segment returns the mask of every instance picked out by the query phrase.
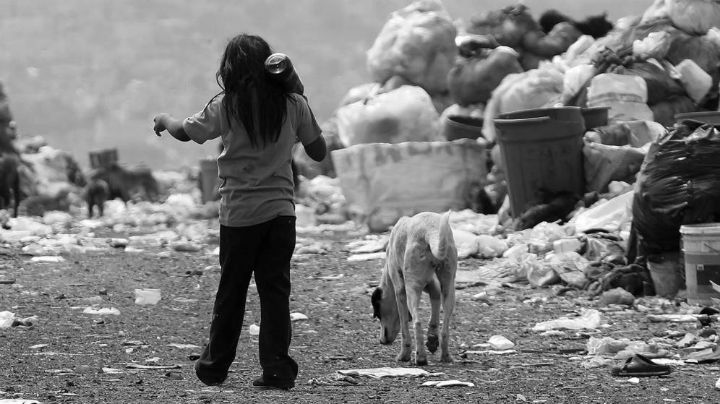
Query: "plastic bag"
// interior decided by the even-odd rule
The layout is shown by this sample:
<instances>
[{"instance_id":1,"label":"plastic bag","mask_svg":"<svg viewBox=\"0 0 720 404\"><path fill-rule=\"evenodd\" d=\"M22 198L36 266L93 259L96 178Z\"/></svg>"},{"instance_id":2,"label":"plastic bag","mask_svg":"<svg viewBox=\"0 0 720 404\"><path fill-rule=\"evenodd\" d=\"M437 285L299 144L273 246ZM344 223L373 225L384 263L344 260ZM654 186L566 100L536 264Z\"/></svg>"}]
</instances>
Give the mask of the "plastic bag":
<instances>
[{"instance_id":1,"label":"plastic bag","mask_svg":"<svg viewBox=\"0 0 720 404\"><path fill-rule=\"evenodd\" d=\"M502 113L528 109L552 106L560 102L563 90L564 71L549 63L538 68L521 73L507 75L500 84L493 92L490 100L485 110L483 133L490 142L496 138L496 132L493 121L496 116Z\"/></svg>"},{"instance_id":2,"label":"plastic bag","mask_svg":"<svg viewBox=\"0 0 720 404\"><path fill-rule=\"evenodd\" d=\"M700 103L710 90L713 83L712 77L696 64L693 60L685 59L674 67L679 72L681 81L689 97L696 103Z\"/></svg>"},{"instance_id":3,"label":"plastic bag","mask_svg":"<svg viewBox=\"0 0 720 404\"><path fill-rule=\"evenodd\" d=\"M682 84L678 81L672 78L668 72L657 63L648 62L638 62L634 63L628 67L619 66L611 70L611 72L621 74L641 77L645 80L647 89L647 96L646 103L650 106L665 100L674 95L685 95L685 90Z\"/></svg>"},{"instance_id":4,"label":"plastic bag","mask_svg":"<svg viewBox=\"0 0 720 404\"><path fill-rule=\"evenodd\" d=\"M639 174L633 201L633 226L637 232L641 255L654 255L678 250L680 241L680 225L720 221L720 138L720 134L714 127L685 123L677 126L665 136L656 142L652 143Z\"/></svg>"},{"instance_id":5,"label":"plastic bag","mask_svg":"<svg viewBox=\"0 0 720 404\"><path fill-rule=\"evenodd\" d=\"M690 34L699 35L703 35L712 28L720 26L720 3L714 0L665 0L665 5L669 17L675 26Z\"/></svg>"},{"instance_id":6,"label":"plastic bag","mask_svg":"<svg viewBox=\"0 0 720 404\"><path fill-rule=\"evenodd\" d=\"M485 57L460 58L448 75L448 85L451 97L461 106L478 103L485 103L490 99L492 92L508 74L522 72L523 70L518 61L518 54L510 48L502 46L485 52Z\"/></svg>"},{"instance_id":7,"label":"plastic bag","mask_svg":"<svg viewBox=\"0 0 720 404\"><path fill-rule=\"evenodd\" d=\"M610 107L609 116L609 122L627 121L634 120L653 120L653 114L647 104L647 84L643 78L636 76L624 75L612 73L604 73L596 76L592 79L587 94L587 107Z\"/></svg>"},{"instance_id":8,"label":"plastic bag","mask_svg":"<svg viewBox=\"0 0 720 404\"><path fill-rule=\"evenodd\" d=\"M439 0L422 0L413 3L402 9L393 12L371 47L367 52L367 67L374 81L383 83L393 76L398 75L423 88L431 94L447 91L447 74L454 64L457 53L455 41L457 29Z\"/></svg>"},{"instance_id":9,"label":"plastic bag","mask_svg":"<svg viewBox=\"0 0 720 404\"><path fill-rule=\"evenodd\" d=\"M676 30L676 32L673 36L671 45L666 55L666 59L675 66L686 59L690 59L706 72L712 76L714 84L717 84L720 77L718 66L720 63L720 45L718 41L716 30L710 30L706 35L700 36L689 35Z\"/></svg>"},{"instance_id":10,"label":"plastic bag","mask_svg":"<svg viewBox=\"0 0 720 404\"><path fill-rule=\"evenodd\" d=\"M435 108L429 95L422 88L415 86L403 86L398 89L376 95L371 98L345 105L337 110L338 134L343 145L348 146L367 143L397 143L409 141L426 141L441 140L439 129L439 115Z\"/></svg>"}]
</instances>

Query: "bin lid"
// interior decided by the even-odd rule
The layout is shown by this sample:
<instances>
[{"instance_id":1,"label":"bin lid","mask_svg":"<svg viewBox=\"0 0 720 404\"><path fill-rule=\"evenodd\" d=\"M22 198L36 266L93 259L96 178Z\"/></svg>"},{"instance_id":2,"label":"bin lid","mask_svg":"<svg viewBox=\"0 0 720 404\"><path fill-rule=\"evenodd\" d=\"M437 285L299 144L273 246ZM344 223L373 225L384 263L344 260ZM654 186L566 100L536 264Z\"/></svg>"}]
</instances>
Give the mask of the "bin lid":
<instances>
[{"instance_id":1,"label":"bin lid","mask_svg":"<svg viewBox=\"0 0 720 404\"><path fill-rule=\"evenodd\" d=\"M680 228L680 233L684 235L712 235L710 234L720 235L720 223L716 222L714 223L706 223L698 224L682 225Z\"/></svg>"}]
</instances>

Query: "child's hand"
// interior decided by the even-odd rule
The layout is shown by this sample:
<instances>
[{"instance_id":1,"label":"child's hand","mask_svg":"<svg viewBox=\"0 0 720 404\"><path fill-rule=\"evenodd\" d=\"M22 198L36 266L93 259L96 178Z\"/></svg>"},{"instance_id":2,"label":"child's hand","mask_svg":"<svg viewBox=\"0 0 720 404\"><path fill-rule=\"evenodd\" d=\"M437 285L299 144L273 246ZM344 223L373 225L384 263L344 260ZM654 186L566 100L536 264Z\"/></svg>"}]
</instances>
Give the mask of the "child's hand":
<instances>
[{"instance_id":1,"label":"child's hand","mask_svg":"<svg viewBox=\"0 0 720 404\"><path fill-rule=\"evenodd\" d=\"M163 113L156 115L153 120L154 122L154 130L157 136L161 136L161 132L167 130L166 121L168 114L164 113Z\"/></svg>"}]
</instances>

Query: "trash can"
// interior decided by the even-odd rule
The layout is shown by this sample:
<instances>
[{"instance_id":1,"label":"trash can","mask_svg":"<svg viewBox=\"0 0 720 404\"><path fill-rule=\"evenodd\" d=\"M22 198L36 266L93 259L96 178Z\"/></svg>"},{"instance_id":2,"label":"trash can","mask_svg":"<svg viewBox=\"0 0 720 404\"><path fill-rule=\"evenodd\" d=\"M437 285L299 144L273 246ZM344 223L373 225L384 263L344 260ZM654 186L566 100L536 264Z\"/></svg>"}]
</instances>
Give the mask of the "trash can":
<instances>
[{"instance_id":1,"label":"trash can","mask_svg":"<svg viewBox=\"0 0 720 404\"><path fill-rule=\"evenodd\" d=\"M580 197L584 194L584 181L582 147L585 125L581 107L557 107L526 110L500 114L494 121L497 131L497 141L502 155L503 169L506 175L512 217L520 217L527 209L542 203L542 194L550 195L561 192L571 192Z\"/></svg>"},{"instance_id":2,"label":"trash can","mask_svg":"<svg viewBox=\"0 0 720 404\"><path fill-rule=\"evenodd\" d=\"M609 111L610 107L589 107L585 108L581 108L581 112L584 120L586 131L597 127L606 126L608 123L609 115Z\"/></svg>"},{"instance_id":3,"label":"trash can","mask_svg":"<svg viewBox=\"0 0 720 404\"><path fill-rule=\"evenodd\" d=\"M201 192L201 202L204 203L218 199L217 197L220 183L218 176L218 167L216 159L204 159L200 161L199 185Z\"/></svg>"},{"instance_id":4,"label":"trash can","mask_svg":"<svg viewBox=\"0 0 720 404\"><path fill-rule=\"evenodd\" d=\"M682 225L680 229L685 267L685 278L688 303L700 305L713 305L711 298L720 299L720 293L713 288L711 282L720 285L720 223L704 223L706 224Z\"/></svg>"},{"instance_id":5,"label":"trash can","mask_svg":"<svg viewBox=\"0 0 720 404\"><path fill-rule=\"evenodd\" d=\"M114 149L106 149L94 151L89 152L90 165L92 169L107 168L118 162L118 153L117 149L113 148Z\"/></svg>"},{"instance_id":6,"label":"trash can","mask_svg":"<svg viewBox=\"0 0 720 404\"><path fill-rule=\"evenodd\" d=\"M470 139L477 139L482 137L483 119L468 116L454 115L449 115L443 119L442 126L442 133L444 138L449 141L463 138Z\"/></svg>"}]
</instances>

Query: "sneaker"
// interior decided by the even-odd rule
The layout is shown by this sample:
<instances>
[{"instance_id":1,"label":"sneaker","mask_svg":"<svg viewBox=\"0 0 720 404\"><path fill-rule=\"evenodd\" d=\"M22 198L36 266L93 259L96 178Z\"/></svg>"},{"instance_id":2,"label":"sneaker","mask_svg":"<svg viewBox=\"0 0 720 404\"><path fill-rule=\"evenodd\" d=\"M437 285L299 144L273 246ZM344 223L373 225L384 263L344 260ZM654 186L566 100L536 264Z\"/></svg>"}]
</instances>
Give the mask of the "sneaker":
<instances>
[{"instance_id":1,"label":"sneaker","mask_svg":"<svg viewBox=\"0 0 720 404\"><path fill-rule=\"evenodd\" d=\"M294 381L290 380L266 379L262 375L253 381L253 386L271 389L275 389L288 390L294 387L295 385Z\"/></svg>"},{"instance_id":2,"label":"sneaker","mask_svg":"<svg viewBox=\"0 0 720 404\"><path fill-rule=\"evenodd\" d=\"M227 378L227 373L223 376L209 376L201 374L199 367L199 361L196 361L194 367L195 372L198 379L204 384L208 386L217 386L222 384Z\"/></svg>"}]
</instances>

